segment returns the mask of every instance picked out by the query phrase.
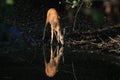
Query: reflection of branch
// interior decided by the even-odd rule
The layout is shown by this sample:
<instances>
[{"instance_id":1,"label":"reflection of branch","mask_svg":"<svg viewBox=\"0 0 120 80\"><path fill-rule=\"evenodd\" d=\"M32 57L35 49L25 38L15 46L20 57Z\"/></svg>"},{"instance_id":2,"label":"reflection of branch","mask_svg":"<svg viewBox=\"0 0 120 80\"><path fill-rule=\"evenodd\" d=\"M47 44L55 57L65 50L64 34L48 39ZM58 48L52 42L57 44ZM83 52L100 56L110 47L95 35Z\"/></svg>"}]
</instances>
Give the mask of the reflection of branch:
<instances>
[{"instance_id":1,"label":"reflection of branch","mask_svg":"<svg viewBox=\"0 0 120 80\"><path fill-rule=\"evenodd\" d=\"M67 73L73 74L71 71L61 70L60 71Z\"/></svg>"},{"instance_id":2,"label":"reflection of branch","mask_svg":"<svg viewBox=\"0 0 120 80\"><path fill-rule=\"evenodd\" d=\"M31 62L31 64L36 57L36 51L37 51L35 46L35 51L32 59Z\"/></svg>"},{"instance_id":3,"label":"reflection of branch","mask_svg":"<svg viewBox=\"0 0 120 80\"><path fill-rule=\"evenodd\" d=\"M74 65L72 61L72 65L73 73L75 80L77 80L76 73L75 75Z\"/></svg>"}]
</instances>

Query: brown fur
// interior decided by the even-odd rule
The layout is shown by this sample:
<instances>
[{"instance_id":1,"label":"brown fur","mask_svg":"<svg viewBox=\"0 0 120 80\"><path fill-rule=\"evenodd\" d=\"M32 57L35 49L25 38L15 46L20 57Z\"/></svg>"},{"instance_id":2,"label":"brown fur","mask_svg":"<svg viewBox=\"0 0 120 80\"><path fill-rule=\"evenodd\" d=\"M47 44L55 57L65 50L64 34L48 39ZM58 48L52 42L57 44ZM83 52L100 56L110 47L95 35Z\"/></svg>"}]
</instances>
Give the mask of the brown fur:
<instances>
[{"instance_id":1,"label":"brown fur","mask_svg":"<svg viewBox=\"0 0 120 80\"><path fill-rule=\"evenodd\" d=\"M64 44L63 37L63 35L61 33L61 27L59 21L60 18L57 12L54 8L50 8L47 13L46 23L45 26L44 30L43 39L44 41L46 27L49 22L51 26L51 45L53 41L53 37L55 33L58 43L61 42L61 44Z\"/></svg>"},{"instance_id":2,"label":"brown fur","mask_svg":"<svg viewBox=\"0 0 120 80\"><path fill-rule=\"evenodd\" d=\"M63 47L62 47L59 49L58 45L56 49L53 53L53 50L51 46L51 48L50 59L48 63L46 61L45 64L45 72L48 77L53 77L58 71L58 67L60 59L63 53ZM55 55L56 55L56 56L55 57Z\"/></svg>"}]
</instances>

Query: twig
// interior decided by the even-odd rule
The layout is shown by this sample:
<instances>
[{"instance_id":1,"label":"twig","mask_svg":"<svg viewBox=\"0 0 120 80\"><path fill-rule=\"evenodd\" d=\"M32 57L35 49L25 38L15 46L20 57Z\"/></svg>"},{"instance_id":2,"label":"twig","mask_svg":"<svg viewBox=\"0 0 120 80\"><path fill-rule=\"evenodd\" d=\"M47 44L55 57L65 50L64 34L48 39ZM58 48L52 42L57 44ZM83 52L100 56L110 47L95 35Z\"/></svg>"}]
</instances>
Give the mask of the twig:
<instances>
[{"instance_id":1,"label":"twig","mask_svg":"<svg viewBox=\"0 0 120 80\"><path fill-rule=\"evenodd\" d=\"M84 2L84 0L82 0L82 1L75 15L75 19L73 25L73 31L75 30L74 27L75 29L76 19L77 21L77 16Z\"/></svg>"},{"instance_id":2,"label":"twig","mask_svg":"<svg viewBox=\"0 0 120 80\"><path fill-rule=\"evenodd\" d=\"M112 42L118 42L118 41L110 37L108 38L110 38Z\"/></svg>"},{"instance_id":3,"label":"twig","mask_svg":"<svg viewBox=\"0 0 120 80\"><path fill-rule=\"evenodd\" d=\"M120 35L116 35L119 37L120 39Z\"/></svg>"},{"instance_id":4,"label":"twig","mask_svg":"<svg viewBox=\"0 0 120 80\"><path fill-rule=\"evenodd\" d=\"M120 24L115 24L117 25L108 26L110 27L106 26L101 26L103 27L105 28L103 28L90 31L83 32L81 32L85 34L88 33L94 33L98 32L105 31L109 29L120 28ZM97 27L97 26L96 25L96 27Z\"/></svg>"}]
</instances>

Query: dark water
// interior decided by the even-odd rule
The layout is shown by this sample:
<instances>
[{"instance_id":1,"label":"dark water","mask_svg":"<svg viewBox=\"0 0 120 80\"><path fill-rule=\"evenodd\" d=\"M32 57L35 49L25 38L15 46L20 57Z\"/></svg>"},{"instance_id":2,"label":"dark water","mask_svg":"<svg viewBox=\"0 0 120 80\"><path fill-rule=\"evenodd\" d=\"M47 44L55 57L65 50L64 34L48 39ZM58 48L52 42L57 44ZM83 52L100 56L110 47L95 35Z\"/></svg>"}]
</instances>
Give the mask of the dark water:
<instances>
[{"instance_id":1,"label":"dark water","mask_svg":"<svg viewBox=\"0 0 120 80\"><path fill-rule=\"evenodd\" d=\"M52 46L44 44L44 45L39 42L40 40L40 35L42 36L41 32L43 27L44 27L46 12L49 7L58 7L58 2L56 6L55 4L54 6L53 2L57 2L56 0L53 1L49 0L45 1L39 0L15 0L15 12L12 16L8 16L11 18L10 21L11 24L14 25L13 23L14 23L23 30L24 35L28 42L24 44L29 44L29 42L34 43L34 39L37 39L36 44L37 45L31 46L24 46L22 41L18 41L19 43L15 44L14 39L13 42L11 38L12 44L8 43L6 43L11 45L9 46L5 46L5 47L0 45L0 80L120 80L120 59L119 54L113 53L111 53L106 50L98 49L94 47L92 47L88 44L86 45L74 46L70 46L69 44L64 47L63 47L59 45L54 45ZM56 74L52 77L51 78L46 75L45 68L45 59L48 63L49 62L51 53L52 50L54 52L57 59L59 58L57 66L56 65L57 70ZM90 24L89 20L85 19L83 16L83 19L80 13L80 23L80 31L88 29L88 28L84 26L90 26L90 28L94 29L94 25ZM11 32L14 32L12 34L16 33L16 29L9 28ZM59 10L62 15L64 12L64 7ZM101 35L106 37L105 34L110 35L110 31L109 33L105 33ZM75 38L79 37L79 35L76 37L76 35L71 35L73 39L75 36ZM20 36L21 38L21 35L17 34L15 34L15 36ZM118 30L116 36L119 32L119 29L116 30ZM99 28L98 27L97 28L95 24L95 29ZM7 21L6 16L5 21ZM67 19L66 24L68 21ZM101 24L105 25L104 23ZM109 22L107 25L110 24ZM90 20L91 22L91 17ZM61 21L64 22L66 21ZM5 28L4 26L3 29ZM97 33L92 33L95 34Z\"/></svg>"},{"instance_id":2,"label":"dark water","mask_svg":"<svg viewBox=\"0 0 120 80\"><path fill-rule=\"evenodd\" d=\"M117 57L112 54L109 54L106 50L106 52L99 49L91 48L90 49L88 45L86 45L78 47L72 47L66 46L64 47L56 45L52 46L48 45L40 45L39 47L27 48L29 49L21 50L15 50L8 53L1 53L0 58L0 80L120 80L120 68L119 61L120 63L119 57ZM61 54L59 61L59 64L57 70L58 70L54 77L50 78L46 75L45 70L45 63L44 59L46 59L47 62L49 62L51 49L55 54L58 50L58 54ZM61 53L60 51L61 48ZM56 55L57 57L57 54Z\"/></svg>"}]
</instances>

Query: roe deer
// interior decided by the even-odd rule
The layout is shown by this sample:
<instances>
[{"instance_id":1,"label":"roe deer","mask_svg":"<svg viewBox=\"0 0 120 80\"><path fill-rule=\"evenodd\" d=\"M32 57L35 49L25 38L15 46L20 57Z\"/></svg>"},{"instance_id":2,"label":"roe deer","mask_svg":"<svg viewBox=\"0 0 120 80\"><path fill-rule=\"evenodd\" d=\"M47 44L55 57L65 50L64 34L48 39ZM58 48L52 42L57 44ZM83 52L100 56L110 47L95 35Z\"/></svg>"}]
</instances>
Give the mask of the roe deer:
<instances>
[{"instance_id":1,"label":"roe deer","mask_svg":"<svg viewBox=\"0 0 120 80\"><path fill-rule=\"evenodd\" d=\"M63 46L64 42L63 39L63 35L61 33L61 27L59 21L60 18L57 12L54 8L50 8L47 13L47 16L45 25L44 29L43 36L42 40L44 40L46 28L48 23L50 23L51 27L51 45L53 41L53 39L54 33L56 37L59 44L59 41Z\"/></svg>"},{"instance_id":2,"label":"roe deer","mask_svg":"<svg viewBox=\"0 0 120 80\"><path fill-rule=\"evenodd\" d=\"M58 45L54 51L53 50L52 46L51 45L50 58L49 62L47 62L47 60L45 58L45 52L44 54L45 68L45 72L48 77L52 77L58 72L58 68L61 56L63 55L63 45L60 49Z\"/></svg>"}]
</instances>

